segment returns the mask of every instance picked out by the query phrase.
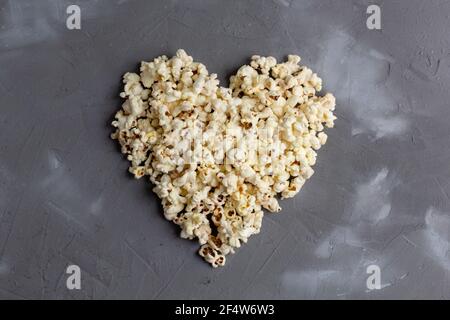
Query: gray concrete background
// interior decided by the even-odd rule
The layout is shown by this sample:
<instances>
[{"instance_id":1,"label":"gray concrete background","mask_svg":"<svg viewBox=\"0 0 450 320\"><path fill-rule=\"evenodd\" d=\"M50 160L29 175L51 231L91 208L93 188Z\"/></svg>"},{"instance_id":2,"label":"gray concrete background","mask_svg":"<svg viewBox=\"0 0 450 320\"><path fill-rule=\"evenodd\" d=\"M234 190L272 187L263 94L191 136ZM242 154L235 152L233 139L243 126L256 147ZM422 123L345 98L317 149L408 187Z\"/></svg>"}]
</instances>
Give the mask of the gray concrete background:
<instances>
[{"instance_id":1,"label":"gray concrete background","mask_svg":"<svg viewBox=\"0 0 450 320\"><path fill-rule=\"evenodd\" d=\"M339 0L217 1L1 1L0 9L0 298L100 299L104 298L187 299L251 299L450 298L450 114L449 110L450 92L450 1L349 1ZM171 55L181 47L219 75L223 85L227 85L227 77L254 54L273 55L279 59L293 52L324 79L325 90L335 93L338 102L336 127L329 131L329 143L320 151L315 174L296 198L282 202L283 212L265 217L262 232L230 258L225 268L213 270L196 255L197 244L179 238L175 227L163 219L159 203L146 181L135 181L127 172L127 162L120 154L114 141L109 139L111 118L122 102L118 98L122 73L137 69L139 62L164 54ZM366 28L366 8L371 2L382 6L382 31L371 31ZM82 291L67 291L65 269L70 264L80 265L82 272ZM66 8L71 2L81 6L82 30L66 30ZM373 263L381 267L382 290L367 291L366 268Z\"/></svg>"}]
</instances>

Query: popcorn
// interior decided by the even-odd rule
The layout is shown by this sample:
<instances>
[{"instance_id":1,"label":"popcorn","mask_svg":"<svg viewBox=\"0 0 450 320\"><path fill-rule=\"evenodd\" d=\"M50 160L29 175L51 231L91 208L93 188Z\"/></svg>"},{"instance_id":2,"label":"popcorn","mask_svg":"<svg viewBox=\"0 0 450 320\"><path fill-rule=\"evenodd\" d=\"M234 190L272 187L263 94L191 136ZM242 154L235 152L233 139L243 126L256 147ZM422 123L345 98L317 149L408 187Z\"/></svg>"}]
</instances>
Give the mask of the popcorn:
<instances>
[{"instance_id":1,"label":"popcorn","mask_svg":"<svg viewBox=\"0 0 450 320\"><path fill-rule=\"evenodd\" d=\"M227 255L235 252L251 235L258 234L262 225L263 209L273 212L281 211L278 198L291 198L299 192L304 184L314 173L312 166L316 163L317 151L328 141L323 127L333 127L336 118L333 114L336 102L333 95L317 96L317 92L322 89L322 80L308 68L299 64L300 57L289 54L287 62L279 63L272 57L253 56L249 65L244 65L230 79L230 88L220 87L216 74L210 74L204 65L193 60L185 51L180 49L172 59L162 55L150 62L141 62L140 73L126 73L123 77L124 88L120 95L125 100L112 123L116 130L110 137L119 141L122 153L126 155L131 164L129 170L137 179L147 175L154 186L153 190L161 200L165 218L177 224L181 229L180 237L188 239L197 239L200 245L199 254L214 267L224 266Z\"/></svg>"}]
</instances>

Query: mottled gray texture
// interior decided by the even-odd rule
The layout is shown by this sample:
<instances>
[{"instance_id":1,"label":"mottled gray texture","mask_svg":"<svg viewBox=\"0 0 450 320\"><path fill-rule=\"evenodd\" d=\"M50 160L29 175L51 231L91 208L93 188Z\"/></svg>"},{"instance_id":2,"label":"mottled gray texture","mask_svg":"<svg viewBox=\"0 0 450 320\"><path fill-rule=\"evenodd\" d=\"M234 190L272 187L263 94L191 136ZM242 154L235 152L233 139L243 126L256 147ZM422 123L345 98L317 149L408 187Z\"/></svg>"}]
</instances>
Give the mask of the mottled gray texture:
<instances>
[{"instance_id":1,"label":"mottled gray texture","mask_svg":"<svg viewBox=\"0 0 450 320\"><path fill-rule=\"evenodd\" d=\"M450 298L450 111L450 37L450 1L347 1L342 0L214 1L10 1L0 0L0 298L159 298L214 298L273 298L280 299L303 298ZM109 138L111 118L122 102L118 97L123 72L137 69L138 62L163 54L171 55L179 48L184 48L226 84L228 76L255 53L281 58L290 53L301 54L305 63L322 76L326 90L335 93L338 102L336 127L330 131L329 143L320 151L315 174L296 198L282 202L283 212L265 217L262 231L234 255L223 269L212 269L196 255L197 244L178 238L176 228L163 219L159 203L146 180L136 181L127 173L127 161L119 154L117 144ZM82 31L70 31L65 28L66 6L72 3L80 4L82 12ZM366 28L366 8L370 2L382 5L382 31L371 31ZM366 292L366 266L377 263L382 269L382 290ZM71 263L82 268L82 291L67 291L65 269Z\"/></svg>"}]
</instances>

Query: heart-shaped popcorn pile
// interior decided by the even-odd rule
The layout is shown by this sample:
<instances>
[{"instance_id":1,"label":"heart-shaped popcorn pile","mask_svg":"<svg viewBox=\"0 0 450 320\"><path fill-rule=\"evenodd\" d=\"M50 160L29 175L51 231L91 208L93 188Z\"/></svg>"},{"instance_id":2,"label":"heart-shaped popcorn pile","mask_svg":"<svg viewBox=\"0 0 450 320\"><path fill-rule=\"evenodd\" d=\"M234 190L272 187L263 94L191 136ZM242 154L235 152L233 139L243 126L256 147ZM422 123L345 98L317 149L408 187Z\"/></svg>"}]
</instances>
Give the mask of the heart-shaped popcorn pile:
<instances>
[{"instance_id":1,"label":"heart-shaped popcorn pile","mask_svg":"<svg viewBox=\"0 0 450 320\"><path fill-rule=\"evenodd\" d=\"M322 80L307 67L299 65L300 57L293 55L288 56L287 62L277 64L276 58L253 56L250 65L243 65L230 80L230 88L220 87L216 74L209 74L205 66L197 62L183 50L178 50L175 56L169 59L165 56L158 57L151 62L141 62L140 74L126 73L123 78L124 88L121 97L126 99L112 124L117 129L112 135L112 139L118 139L124 154L131 163L129 170L137 179L147 175L155 186L153 190L162 201L165 217L181 227L181 237L189 239L197 238L201 246L199 254L214 267L225 265L225 255L233 252L253 234L260 232L264 208L271 212L281 211L277 197L288 198L297 194L307 179L312 176L318 149L327 141L327 135L323 132L324 126L333 127L335 102L333 95L317 96L322 86Z\"/></svg>"}]
</instances>

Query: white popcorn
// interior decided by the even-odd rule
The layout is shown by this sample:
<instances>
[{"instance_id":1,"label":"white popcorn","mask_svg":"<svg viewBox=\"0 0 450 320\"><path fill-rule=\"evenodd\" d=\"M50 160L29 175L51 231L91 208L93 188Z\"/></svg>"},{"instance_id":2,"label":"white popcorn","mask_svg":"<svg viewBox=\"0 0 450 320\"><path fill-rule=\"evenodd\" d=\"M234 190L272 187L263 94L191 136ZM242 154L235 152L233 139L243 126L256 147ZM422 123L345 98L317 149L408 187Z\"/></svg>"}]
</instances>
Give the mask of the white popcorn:
<instances>
[{"instance_id":1,"label":"white popcorn","mask_svg":"<svg viewBox=\"0 0 450 320\"><path fill-rule=\"evenodd\" d=\"M140 74L126 73L123 78L124 88L120 95L125 100L112 123L116 130L110 137L119 141L122 151L131 163L129 170L137 179L147 175L154 186L153 190L161 199L165 217L181 227L181 237L188 239L197 239L201 247L198 253L214 267L223 266L226 260L225 256L232 253L253 234L260 233L264 208L271 212L279 212L281 208L276 197L287 198L295 196L314 172L312 166L316 163L317 151L328 140L323 127L333 127L336 118L333 114L335 99L333 95L317 96L322 87L322 80L307 67L299 65L300 57L289 54L287 62L279 63L272 57L253 56L249 65L242 66L230 79L230 88L221 88L216 74L210 74L203 64L196 62L183 50L178 50L174 57L161 56L150 62L141 62Z\"/></svg>"}]
</instances>

